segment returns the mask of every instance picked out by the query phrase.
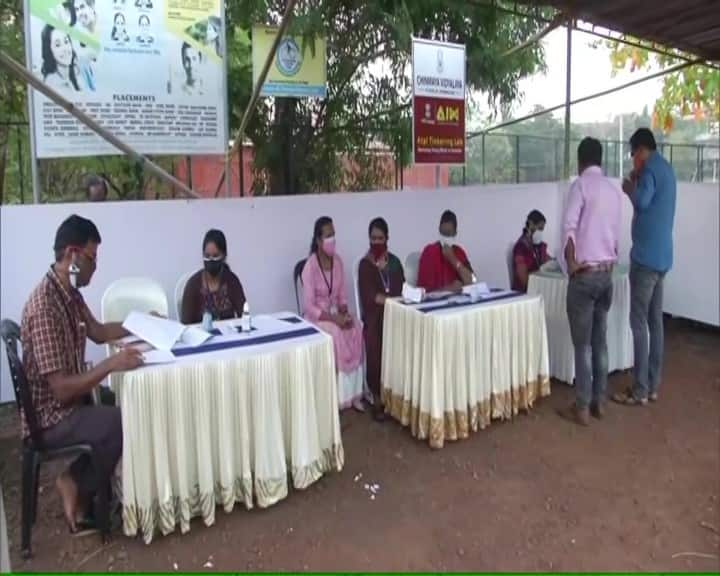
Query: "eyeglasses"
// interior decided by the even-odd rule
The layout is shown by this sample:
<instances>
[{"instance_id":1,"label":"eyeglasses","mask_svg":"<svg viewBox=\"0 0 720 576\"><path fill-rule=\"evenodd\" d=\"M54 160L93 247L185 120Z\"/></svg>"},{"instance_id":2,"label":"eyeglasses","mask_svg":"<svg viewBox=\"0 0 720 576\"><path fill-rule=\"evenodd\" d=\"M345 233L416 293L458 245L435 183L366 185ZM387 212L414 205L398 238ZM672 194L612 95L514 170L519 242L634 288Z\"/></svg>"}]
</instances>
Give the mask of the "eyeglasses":
<instances>
[{"instance_id":1,"label":"eyeglasses","mask_svg":"<svg viewBox=\"0 0 720 576\"><path fill-rule=\"evenodd\" d=\"M97 254L89 254L83 250L82 254L85 258L89 260L92 264L97 264Z\"/></svg>"},{"instance_id":2,"label":"eyeglasses","mask_svg":"<svg viewBox=\"0 0 720 576\"><path fill-rule=\"evenodd\" d=\"M93 254L87 252L87 251L80 247L75 247L76 253L80 254L81 255L86 259L93 265L97 265L97 253Z\"/></svg>"}]
</instances>

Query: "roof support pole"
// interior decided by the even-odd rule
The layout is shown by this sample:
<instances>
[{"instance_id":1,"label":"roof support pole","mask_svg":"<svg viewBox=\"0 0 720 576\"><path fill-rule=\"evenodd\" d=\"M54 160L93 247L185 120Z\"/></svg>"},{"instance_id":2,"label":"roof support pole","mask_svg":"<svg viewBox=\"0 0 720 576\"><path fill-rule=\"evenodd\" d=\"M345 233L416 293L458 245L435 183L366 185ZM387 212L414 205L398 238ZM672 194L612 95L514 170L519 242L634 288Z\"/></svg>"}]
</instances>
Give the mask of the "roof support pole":
<instances>
[{"instance_id":1,"label":"roof support pole","mask_svg":"<svg viewBox=\"0 0 720 576\"><path fill-rule=\"evenodd\" d=\"M568 180L570 176L570 146L571 124L571 97L572 67L572 38L573 22L568 22L567 28L566 45L566 87L565 110L565 124L564 147L564 156L563 179Z\"/></svg>"}]
</instances>

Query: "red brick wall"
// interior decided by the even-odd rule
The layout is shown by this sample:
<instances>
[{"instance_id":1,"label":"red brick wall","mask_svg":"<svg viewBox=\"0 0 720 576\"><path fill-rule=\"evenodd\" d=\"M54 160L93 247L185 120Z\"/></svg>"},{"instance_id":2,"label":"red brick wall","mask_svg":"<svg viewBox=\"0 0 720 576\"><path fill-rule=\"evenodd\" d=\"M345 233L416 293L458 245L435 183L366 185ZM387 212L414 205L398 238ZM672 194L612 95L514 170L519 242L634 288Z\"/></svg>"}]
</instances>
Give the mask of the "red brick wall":
<instances>
[{"instance_id":1,"label":"red brick wall","mask_svg":"<svg viewBox=\"0 0 720 576\"><path fill-rule=\"evenodd\" d=\"M213 197L224 166L224 157L216 155L209 156L191 156L192 178L192 188L204 197ZM435 165L414 165L405 168L403 172L403 182L405 188L435 188ZM252 196L253 173L252 171L254 154L252 146L245 146L243 150L244 178L244 196ZM240 168L237 154L232 161L231 196L236 197L240 196L239 178ZM175 176L182 181L188 183L188 162L184 159L176 163ZM392 189L395 182L395 170L393 158L388 154L387 163L387 175L384 182ZM446 187L449 183L449 168L441 165L440 172L440 187ZM225 183L219 193L220 198L225 196Z\"/></svg>"}]
</instances>

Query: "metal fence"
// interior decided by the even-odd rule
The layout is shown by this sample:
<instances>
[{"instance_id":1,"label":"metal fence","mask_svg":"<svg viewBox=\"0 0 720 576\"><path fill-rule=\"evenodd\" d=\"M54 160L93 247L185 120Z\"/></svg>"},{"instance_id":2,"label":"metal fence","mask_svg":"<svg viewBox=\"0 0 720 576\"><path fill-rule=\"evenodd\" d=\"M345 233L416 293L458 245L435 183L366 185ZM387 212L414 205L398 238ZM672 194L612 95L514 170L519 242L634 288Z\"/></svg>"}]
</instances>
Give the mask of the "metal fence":
<instances>
[{"instance_id":1,"label":"metal fence","mask_svg":"<svg viewBox=\"0 0 720 576\"><path fill-rule=\"evenodd\" d=\"M453 168L451 175L451 184L514 183L556 181L563 179L564 159L564 138L558 138L518 134L488 133L469 138L467 143L466 166ZM720 147L715 145L660 142L657 148L673 166L679 181L696 182L718 182L720 178ZM632 168L632 161L628 142L604 139L600 141L603 145L603 168L608 176L620 177L629 173ZM575 151L581 139L571 139L570 174L577 173L577 160Z\"/></svg>"},{"instance_id":2,"label":"metal fence","mask_svg":"<svg viewBox=\"0 0 720 576\"><path fill-rule=\"evenodd\" d=\"M451 185L558 181L563 179L564 142L563 138L517 134L491 133L470 137L467 142L466 166L452 168L450 174ZM80 180L87 171L103 174L120 170L128 184L127 188L118 185L113 193L120 199L130 199L172 197L174 192L155 186L149 194L142 174L135 174L135 166L125 158L94 158L42 161L40 173L43 202L82 200ZM5 134L7 138L4 175L2 183L0 204L31 203L33 198L28 127L26 122L5 122L0 125L0 134ZM674 167L678 180L693 182L718 182L720 178L720 146L697 144L681 144L665 142L659 144L659 150ZM608 175L616 177L629 173L633 166L628 143L615 140L601 140L603 147L603 167ZM572 139L571 144L571 175L577 171L575 150L580 139ZM174 172L176 159L166 158L160 161L168 170ZM114 170L108 170L110 163ZM395 174L402 173L396 169Z\"/></svg>"}]
</instances>

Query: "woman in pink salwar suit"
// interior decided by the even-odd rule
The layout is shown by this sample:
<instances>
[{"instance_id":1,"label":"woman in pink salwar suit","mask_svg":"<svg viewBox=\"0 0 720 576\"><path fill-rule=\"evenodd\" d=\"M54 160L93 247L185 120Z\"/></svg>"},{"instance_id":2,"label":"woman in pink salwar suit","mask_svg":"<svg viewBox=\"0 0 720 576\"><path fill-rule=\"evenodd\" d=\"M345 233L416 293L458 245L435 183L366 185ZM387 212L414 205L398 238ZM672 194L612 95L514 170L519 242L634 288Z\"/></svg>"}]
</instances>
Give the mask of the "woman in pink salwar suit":
<instances>
[{"instance_id":1,"label":"woman in pink salwar suit","mask_svg":"<svg viewBox=\"0 0 720 576\"><path fill-rule=\"evenodd\" d=\"M302 273L303 295L303 314L305 318L330 335L333 340L339 387L339 403L341 408L353 407L360 411L364 410L362 401L364 378L362 362L363 356L363 340L362 329L358 321L349 312L345 285L344 268L341 258L335 254L335 232L332 220L328 217L323 217L316 220L310 254Z\"/></svg>"}]
</instances>

